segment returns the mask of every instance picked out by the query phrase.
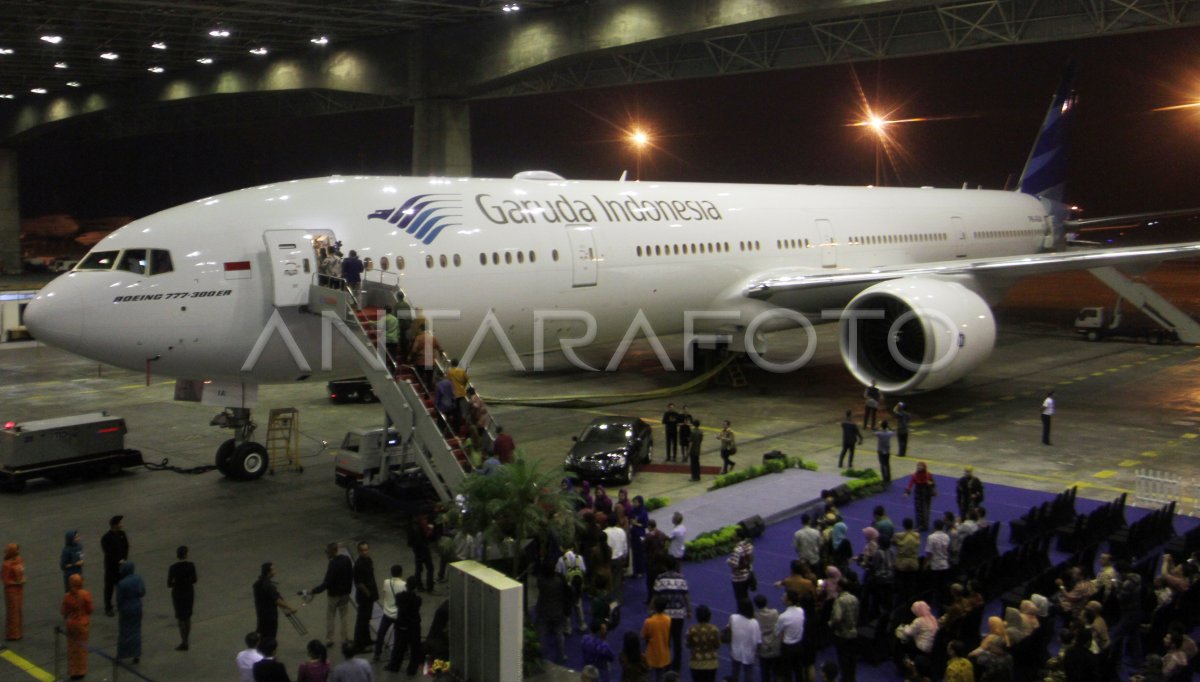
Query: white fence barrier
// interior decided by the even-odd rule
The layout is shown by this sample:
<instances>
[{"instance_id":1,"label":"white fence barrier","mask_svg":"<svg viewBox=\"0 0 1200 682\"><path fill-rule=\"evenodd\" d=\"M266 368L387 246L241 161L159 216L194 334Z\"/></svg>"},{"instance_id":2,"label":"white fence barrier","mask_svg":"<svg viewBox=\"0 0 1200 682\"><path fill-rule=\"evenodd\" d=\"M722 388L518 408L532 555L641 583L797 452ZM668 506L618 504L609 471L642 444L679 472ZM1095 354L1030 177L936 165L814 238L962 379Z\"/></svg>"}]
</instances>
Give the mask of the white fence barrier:
<instances>
[{"instance_id":1,"label":"white fence barrier","mask_svg":"<svg viewBox=\"0 0 1200 682\"><path fill-rule=\"evenodd\" d=\"M1176 502L1176 513L1194 516L1200 515L1200 481L1194 478L1186 479L1180 475L1164 471L1144 469L1137 469L1136 474L1136 482L1135 505L1142 507L1160 507L1173 501Z\"/></svg>"}]
</instances>

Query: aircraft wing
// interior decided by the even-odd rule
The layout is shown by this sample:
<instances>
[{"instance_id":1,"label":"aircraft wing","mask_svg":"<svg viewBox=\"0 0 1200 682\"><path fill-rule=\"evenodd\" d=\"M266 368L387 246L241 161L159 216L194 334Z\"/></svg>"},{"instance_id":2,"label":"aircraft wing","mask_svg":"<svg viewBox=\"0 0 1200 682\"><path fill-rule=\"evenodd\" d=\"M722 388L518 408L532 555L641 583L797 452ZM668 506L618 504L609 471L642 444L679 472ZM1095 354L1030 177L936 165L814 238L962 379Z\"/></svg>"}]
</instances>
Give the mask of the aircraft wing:
<instances>
[{"instance_id":1,"label":"aircraft wing","mask_svg":"<svg viewBox=\"0 0 1200 682\"><path fill-rule=\"evenodd\" d=\"M746 282L742 291L743 296L789 307L789 294L827 290L861 289L878 282L908 277L923 276L943 277L970 276L982 282L993 281L1000 284L1035 275L1110 266L1143 269L1163 261L1188 258L1200 256L1200 241L1163 245L1102 249L1069 249L1064 251L1012 256L955 260L854 269L777 268L752 276Z\"/></svg>"}]
</instances>

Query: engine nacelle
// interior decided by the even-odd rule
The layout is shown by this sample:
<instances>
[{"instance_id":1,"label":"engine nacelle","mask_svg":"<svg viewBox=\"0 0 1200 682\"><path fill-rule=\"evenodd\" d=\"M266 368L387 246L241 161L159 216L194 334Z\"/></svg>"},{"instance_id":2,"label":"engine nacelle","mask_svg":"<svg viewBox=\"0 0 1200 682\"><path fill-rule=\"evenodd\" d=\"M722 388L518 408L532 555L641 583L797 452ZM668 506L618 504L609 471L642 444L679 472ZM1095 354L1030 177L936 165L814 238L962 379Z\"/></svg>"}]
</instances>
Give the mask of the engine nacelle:
<instances>
[{"instance_id":1,"label":"engine nacelle","mask_svg":"<svg viewBox=\"0 0 1200 682\"><path fill-rule=\"evenodd\" d=\"M922 277L910 277L880 283L867 288L849 302L839 328L839 340L842 357L849 371L865 385L875 381L883 393L902 394L936 389L960 379L985 360L994 348L996 329L992 311L983 299L969 288L953 281Z\"/></svg>"}]
</instances>

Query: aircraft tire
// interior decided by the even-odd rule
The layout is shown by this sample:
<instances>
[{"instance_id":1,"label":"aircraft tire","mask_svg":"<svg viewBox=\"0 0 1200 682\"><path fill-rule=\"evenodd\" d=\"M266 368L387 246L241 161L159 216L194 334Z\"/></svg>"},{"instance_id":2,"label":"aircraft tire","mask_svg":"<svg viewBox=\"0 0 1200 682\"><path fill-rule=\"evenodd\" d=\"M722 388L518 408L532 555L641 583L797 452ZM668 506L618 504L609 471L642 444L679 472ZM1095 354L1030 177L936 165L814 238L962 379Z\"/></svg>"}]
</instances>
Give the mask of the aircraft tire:
<instances>
[{"instance_id":1,"label":"aircraft tire","mask_svg":"<svg viewBox=\"0 0 1200 682\"><path fill-rule=\"evenodd\" d=\"M1087 340L1093 342L1097 342L1101 340L1101 335L1099 331L1093 330L1086 333Z\"/></svg>"},{"instance_id":2,"label":"aircraft tire","mask_svg":"<svg viewBox=\"0 0 1200 682\"><path fill-rule=\"evenodd\" d=\"M235 440L231 438L225 441L218 447L215 457L215 465L221 474L227 477L231 476L230 461L237 446Z\"/></svg>"},{"instance_id":3,"label":"aircraft tire","mask_svg":"<svg viewBox=\"0 0 1200 682\"><path fill-rule=\"evenodd\" d=\"M264 446L255 442L246 442L237 447L229 461L229 468L232 476L240 480L254 480L262 477L269 468L269 456Z\"/></svg>"},{"instance_id":4,"label":"aircraft tire","mask_svg":"<svg viewBox=\"0 0 1200 682\"><path fill-rule=\"evenodd\" d=\"M351 510L355 512L359 512L363 511L363 503L359 484L356 483L345 489L346 502Z\"/></svg>"}]
</instances>

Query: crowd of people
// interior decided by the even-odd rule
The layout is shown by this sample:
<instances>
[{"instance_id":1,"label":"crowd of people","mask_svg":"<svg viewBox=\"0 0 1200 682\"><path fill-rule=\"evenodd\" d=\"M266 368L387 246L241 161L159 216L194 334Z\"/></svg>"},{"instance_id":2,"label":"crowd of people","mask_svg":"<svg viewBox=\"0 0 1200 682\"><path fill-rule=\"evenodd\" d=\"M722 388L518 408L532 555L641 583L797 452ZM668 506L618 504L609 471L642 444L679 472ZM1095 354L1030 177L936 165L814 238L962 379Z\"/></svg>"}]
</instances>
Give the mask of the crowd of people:
<instances>
[{"instance_id":1,"label":"crowd of people","mask_svg":"<svg viewBox=\"0 0 1200 682\"><path fill-rule=\"evenodd\" d=\"M675 514L669 533L657 528L640 499L621 490L615 503L601 486L579 486L581 529L535 565L538 599L533 614L538 627L553 644L550 658L566 660L566 635L577 629L585 633L578 644L587 680L716 680L721 659L729 659L732 680L856 680L859 661L887 650L896 679L1001 682L1040 680L1078 682L1114 679L1101 668L1113 651L1127 652L1140 680L1151 682L1188 679L1196 664L1196 645L1187 633L1200 616L1171 623L1155 650L1143 657L1143 638L1154 616L1140 602L1149 593L1130 566L1102 553L1098 566L1074 566L1063 575L1057 594L1027 594L991 618L983 618L989 592L963 568L971 563L969 538L992 527L984 504L986 488L969 465L953 485L955 512L932 513L938 485L925 462L919 462L903 487L913 500L913 514L894 524L885 506L874 507L871 524L861 529L861 551L854 551L846 520L829 497L821 514L804 514L793 538L796 554L787 576L760 576L755 569L753 541L743 526L726 561L732 594L726 598L707 590L700 598L689 587L682 514ZM1166 554L1163 573L1153 584L1155 605L1168 604L1196 584L1198 556L1177 564ZM620 598L622 581L645 578L645 603L633 604ZM612 631L622 632L617 641L608 642Z\"/></svg>"}]
</instances>

